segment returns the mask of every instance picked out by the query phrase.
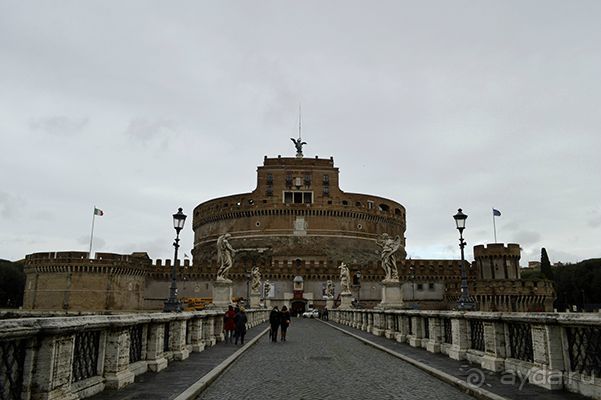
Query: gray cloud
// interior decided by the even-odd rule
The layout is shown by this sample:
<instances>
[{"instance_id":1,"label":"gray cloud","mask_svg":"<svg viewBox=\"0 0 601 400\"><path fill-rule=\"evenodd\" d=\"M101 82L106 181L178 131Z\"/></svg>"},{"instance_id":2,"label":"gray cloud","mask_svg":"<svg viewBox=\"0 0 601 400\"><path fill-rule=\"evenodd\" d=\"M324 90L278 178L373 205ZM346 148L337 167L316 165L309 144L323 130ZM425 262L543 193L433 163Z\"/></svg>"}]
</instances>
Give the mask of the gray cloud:
<instances>
[{"instance_id":1,"label":"gray cloud","mask_svg":"<svg viewBox=\"0 0 601 400\"><path fill-rule=\"evenodd\" d=\"M164 119L162 120L152 120L141 118L138 118L131 120L125 132L127 136L136 141L146 144L154 140L161 140L163 144L166 144L171 137L176 134L177 130L174 121Z\"/></svg>"},{"instance_id":2,"label":"gray cloud","mask_svg":"<svg viewBox=\"0 0 601 400\"><path fill-rule=\"evenodd\" d=\"M93 242L93 252L102 250L106 248L106 242L103 238L95 236L94 235ZM77 240L77 244L89 246L90 241L90 237L88 236L80 236ZM86 251L90 249L88 247Z\"/></svg>"},{"instance_id":3,"label":"gray cloud","mask_svg":"<svg viewBox=\"0 0 601 400\"><path fill-rule=\"evenodd\" d=\"M513 234L513 237L516 242L524 246L529 246L533 244L538 243L541 239L541 234L537 232L525 230L521 230Z\"/></svg>"},{"instance_id":4,"label":"gray cloud","mask_svg":"<svg viewBox=\"0 0 601 400\"><path fill-rule=\"evenodd\" d=\"M16 196L9 193L0 191L0 215L5 218L10 219L14 218L18 215L19 211L22 201Z\"/></svg>"},{"instance_id":5,"label":"gray cloud","mask_svg":"<svg viewBox=\"0 0 601 400\"><path fill-rule=\"evenodd\" d=\"M598 238L601 189L594 171L600 171L601 82L598 78L601 2L582 0L576 5L555 1L540 3L509 0L493 5L460 0L419 3L384 1L373 4L351 0L284 2L184 3L180 7L134 0L120 4L119 12L104 1L72 2L57 7L47 2L4 2L0 14L0 179L3 193L20 194L17 203L0 199L1 230L17 237L43 238L36 246L17 241L3 247L0 257L16 259L31 251L86 248L74 239L89 232L91 206L98 203L108 214L97 222L98 235L106 240L106 251L149 251L153 257L172 257L171 214L181 205L185 211L210 198L252 190L263 156L295 155L289 138L297 134L298 102L303 105L303 134L308 155L334 156L343 190L384 196L400 202L407 208L407 251L415 258L459 258L457 235L452 216L460 206L468 215L466 256L470 258L471 246L493 241L491 206L504 213L496 220L499 241L525 240L524 254L535 254L544 243L550 254L562 254L575 260L599 256ZM182 250L193 247L191 222L182 233ZM49 209L61 224L30 214ZM27 199L27 224L18 215L21 199Z\"/></svg>"},{"instance_id":6,"label":"gray cloud","mask_svg":"<svg viewBox=\"0 0 601 400\"><path fill-rule=\"evenodd\" d=\"M35 131L41 131L51 135L62 136L70 136L82 133L89 121L89 117L76 118L64 116L51 116L47 117L32 118L29 122L30 128Z\"/></svg>"}]
</instances>

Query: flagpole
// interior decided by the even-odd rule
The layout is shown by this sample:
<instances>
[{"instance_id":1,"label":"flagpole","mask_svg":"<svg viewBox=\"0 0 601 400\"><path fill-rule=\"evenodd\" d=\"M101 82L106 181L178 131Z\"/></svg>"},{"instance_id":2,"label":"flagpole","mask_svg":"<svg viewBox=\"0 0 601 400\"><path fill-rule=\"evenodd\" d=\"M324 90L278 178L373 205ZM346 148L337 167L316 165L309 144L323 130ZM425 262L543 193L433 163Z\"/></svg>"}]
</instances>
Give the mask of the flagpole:
<instances>
[{"instance_id":1,"label":"flagpole","mask_svg":"<svg viewBox=\"0 0 601 400\"><path fill-rule=\"evenodd\" d=\"M495 220L495 216L494 209L493 210L493 224L494 234L494 238L495 244L497 243L496 226Z\"/></svg>"},{"instance_id":2,"label":"flagpole","mask_svg":"<svg viewBox=\"0 0 601 400\"><path fill-rule=\"evenodd\" d=\"M94 225L96 213L96 211L95 213L96 208L94 205L93 217L91 230L90 243L89 250L89 254L88 258L91 259L92 253L93 234L94 230Z\"/></svg>"}]
</instances>

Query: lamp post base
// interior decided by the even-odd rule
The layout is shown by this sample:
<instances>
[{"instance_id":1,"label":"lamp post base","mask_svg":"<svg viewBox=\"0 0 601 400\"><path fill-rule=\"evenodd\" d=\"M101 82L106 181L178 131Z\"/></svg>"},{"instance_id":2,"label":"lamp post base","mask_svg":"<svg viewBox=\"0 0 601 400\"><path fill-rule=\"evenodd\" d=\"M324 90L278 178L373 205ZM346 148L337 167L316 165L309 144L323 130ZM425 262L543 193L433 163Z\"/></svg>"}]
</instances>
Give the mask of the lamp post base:
<instances>
[{"instance_id":1,"label":"lamp post base","mask_svg":"<svg viewBox=\"0 0 601 400\"><path fill-rule=\"evenodd\" d=\"M471 299L461 299L461 298L457 301L456 305L456 309L462 311L473 311L477 310L477 304Z\"/></svg>"},{"instance_id":2,"label":"lamp post base","mask_svg":"<svg viewBox=\"0 0 601 400\"><path fill-rule=\"evenodd\" d=\"M169 300L164 303L163 313L164 312L181 312L183 308L182 307L182 303L178 301Z\"/></svg>"}]
</instances>

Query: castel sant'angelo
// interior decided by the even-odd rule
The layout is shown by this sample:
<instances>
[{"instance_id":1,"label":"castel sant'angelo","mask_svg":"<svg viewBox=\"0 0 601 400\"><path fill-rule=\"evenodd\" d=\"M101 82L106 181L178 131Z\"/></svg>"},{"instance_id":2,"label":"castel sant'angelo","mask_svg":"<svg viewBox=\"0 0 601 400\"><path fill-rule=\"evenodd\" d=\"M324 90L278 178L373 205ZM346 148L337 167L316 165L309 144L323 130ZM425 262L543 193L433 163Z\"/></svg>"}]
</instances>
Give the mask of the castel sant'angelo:
<instances>
[{"instance_id":1,"label":"castel sant'angelo","mask_svg":"<svg viewBox=\"0 0 601 400\"><path fill-rule=\"evenodd\" d=\"M460 294L461 260L406 259L406 209L399 202L373 195L344 192L339 185L339 171L332 158L304 157L299 139L295 157L265 157L257 172L257 183L255 191L208 200L195 207L191 216L194 235L193 261L178 265L178 297L211 297L219 266L217 242L222 235L229 234L228 240L235 253L229 274L233 297L249 298L252 267L259 267L262 279L270 282L270 292L260 295L271 305L286 305L296 312L312 307L325 307L326 281L333 281L334 303L338 302L340 290L339 265L348 265L353 304L371 308L381 301L385 271L380 256L383 237L395 243L394 259L398 272L398 284L404 305L408 308L433 309L452 309ZM171 261L151 260L146 253L119 254L99 253L90 260L87 252L37 252L26 257L26 287L24 308L84 311L161 309L169 294ZM470 293L480 310L517 311L551 311L554 294L551 283L544 280L523 280L520 276L520 248L518 244L490 244L474 246L474 261L467 265Z\"/></svg>"}]
</instances>

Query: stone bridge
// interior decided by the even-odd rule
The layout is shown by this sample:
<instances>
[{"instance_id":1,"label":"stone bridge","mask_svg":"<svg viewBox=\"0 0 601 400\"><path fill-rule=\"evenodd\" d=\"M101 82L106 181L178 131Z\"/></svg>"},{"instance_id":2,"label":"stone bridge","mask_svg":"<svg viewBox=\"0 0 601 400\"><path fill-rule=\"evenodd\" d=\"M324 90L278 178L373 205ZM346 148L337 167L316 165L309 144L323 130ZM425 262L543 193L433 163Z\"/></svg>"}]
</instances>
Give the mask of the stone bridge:
<instances>
[{"instance_id":1,"label":"stone bridge","mask_svg":"<svg viewBox=\"0 0 601 400\"><path fill-rule=\"evenodd\" d=\"M458 399L476 398L497 399L529 398L564 399L601 398L601 317L596 314L547 314L417 311L352 310L330 310L330 321L299 319L292 320L287 342L272 343L267 336L267 310L248 310L249 328L246 345L242 346L223 343L223 313L218 311L48 317L15 318L0 320L0 399L182 399L263 398L309 399L331 398Z\"/></svg>"}]
</instances>

